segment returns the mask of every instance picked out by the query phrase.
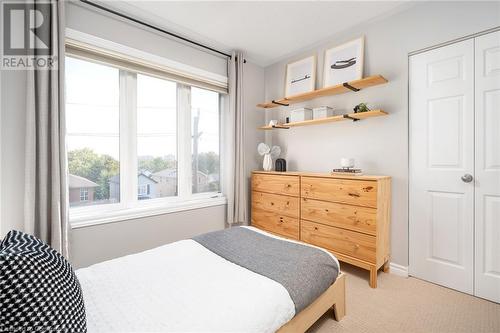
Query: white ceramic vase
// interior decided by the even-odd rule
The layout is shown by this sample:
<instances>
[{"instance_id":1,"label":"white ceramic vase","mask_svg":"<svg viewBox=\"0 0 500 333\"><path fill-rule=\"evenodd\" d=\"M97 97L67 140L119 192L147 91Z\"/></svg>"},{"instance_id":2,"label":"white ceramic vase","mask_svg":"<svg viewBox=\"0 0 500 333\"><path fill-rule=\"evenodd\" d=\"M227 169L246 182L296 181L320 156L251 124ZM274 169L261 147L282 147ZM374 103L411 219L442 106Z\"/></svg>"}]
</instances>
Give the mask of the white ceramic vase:
<instances>
[{"instance_id":1,"label":"white ceramic vase","mask_svg":"<svg viewBox=\"0 0 500 333\"><path fill-rule=\"evenodd\" d=\"M270 171L274 168L273 167L272 161L271 154L267 153L268 154L264 154L263 163L263 170L266 171Z\"/></svg>"}]
</instances>

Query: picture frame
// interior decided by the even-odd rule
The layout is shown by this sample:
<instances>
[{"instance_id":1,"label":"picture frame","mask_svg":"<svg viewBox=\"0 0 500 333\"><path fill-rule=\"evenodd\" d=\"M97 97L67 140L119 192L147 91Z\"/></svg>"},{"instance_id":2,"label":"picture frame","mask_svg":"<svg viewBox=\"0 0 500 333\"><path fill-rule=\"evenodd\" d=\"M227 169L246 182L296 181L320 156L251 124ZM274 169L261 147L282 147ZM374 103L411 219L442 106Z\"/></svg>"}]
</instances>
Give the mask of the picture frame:
<instances>
[{"instance_id":1,"label":"picture frame","mask_svg":"<svg viewBox=\"0 0 500 333\"><path fill-rule=\"evenodd\" d=\"M295 95L310 92L315 90L316 76L316 55L313 55L291 63L286 65L285 88L285 97L289 97Z\"/></svg>"},{"instance_id":2,"label":"picture frame","mask_svg":"<svg viewBox=\"0 0 500 333\"><path fill-rule=\"evenodd\" d=\"M324 88L341 84L345 82L362 79L363 77L364 55L364 35L341 45L330 48L325 51L324 61L323 82L323 86Z\"/></svg>"}]
</instances>

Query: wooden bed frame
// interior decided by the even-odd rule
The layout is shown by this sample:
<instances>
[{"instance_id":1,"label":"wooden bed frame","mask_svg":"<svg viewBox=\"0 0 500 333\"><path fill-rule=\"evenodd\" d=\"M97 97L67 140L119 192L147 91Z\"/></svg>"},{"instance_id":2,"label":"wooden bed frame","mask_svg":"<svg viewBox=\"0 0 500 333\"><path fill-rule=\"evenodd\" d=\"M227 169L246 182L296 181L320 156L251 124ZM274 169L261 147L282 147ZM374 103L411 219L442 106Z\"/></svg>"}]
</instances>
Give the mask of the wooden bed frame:
<instances>
[{"instance_id":1,"label":"wooden bed frame","mask_svg":"<svg viewBox=\"0 0 500 333\"><path fill-rule=\"evenodd\" d=\"M334 318L336 321L340 321L344 317L346 312L345 295L345 273L340 273L335 282L310 305L299 313L291 320L280 328L277 332L280 333L291 333L304 332L314 324L328 309L333 308Z\"/></svg>"}]
</instances>

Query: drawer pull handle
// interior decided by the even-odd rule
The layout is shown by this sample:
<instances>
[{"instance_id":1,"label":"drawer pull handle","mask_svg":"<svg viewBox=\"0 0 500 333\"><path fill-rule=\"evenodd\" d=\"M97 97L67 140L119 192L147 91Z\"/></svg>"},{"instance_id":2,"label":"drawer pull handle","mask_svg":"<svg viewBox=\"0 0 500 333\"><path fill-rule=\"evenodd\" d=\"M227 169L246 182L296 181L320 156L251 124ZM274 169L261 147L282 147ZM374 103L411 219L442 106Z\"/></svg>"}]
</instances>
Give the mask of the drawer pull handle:
<instances>
[{"instance_id":1,"label":"drawer pull handle","mask_svg":"<svg viewBox=\"0 0 500 333\"><path fill-rule=\"evenodd\" d=\"M270 203L273 207L274 203L273 202Z\"/></svg>"},{"instance_id":2,"label":"drawer pull handle","mask_svg":"<svg viewBox=\"0 0 500 333\"><path fill-rule=\"evenodd\" d=\"M317 232L318 228L319 227L314 227L314 231L315 229Z\"/></svg>"},{"instance_id":3,"label":"drawer pull handle","mask_svg":"<svg viewBox=\"0 0 500 333\"><path fill-rule=\"evenodd\" d=\"M358 197L359 199L360 195L359 194L353 193L349 193L348 195L352 197Z\"/></svg>"},{"instance_id":4,"label":"drawer pull handle","mask_svg":"<svg viewBox=\"0 0 500 333\"><path fill-rule=\"evenodd\" d=\"M326 211L328 214L329 210L330 209L325 209L325 213Z\"/></svg>"},{"instance_id":5,"label":"drawer pull handle","mask_svg":"<svg viewBox=\"0 0 500 333\"><path fill-rule=\"evenodd\" d=\"M287 187L290 188L291 186L291 184L287 184Z\"/></svg>"}]
</instances>

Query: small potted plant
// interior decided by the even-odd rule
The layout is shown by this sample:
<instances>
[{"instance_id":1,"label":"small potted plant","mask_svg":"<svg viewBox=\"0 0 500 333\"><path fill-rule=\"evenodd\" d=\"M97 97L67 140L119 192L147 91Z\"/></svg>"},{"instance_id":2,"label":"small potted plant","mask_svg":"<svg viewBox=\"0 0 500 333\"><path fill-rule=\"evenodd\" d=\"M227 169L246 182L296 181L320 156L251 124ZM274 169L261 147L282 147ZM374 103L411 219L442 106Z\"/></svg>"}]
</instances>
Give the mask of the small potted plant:
<instances>
[{"instance_id":1,"label":"small potted plant","mask_svg":"<svg viewBox=\"0 0 500 333\"><path fill-rule=\"evenodd\" d=\"M353 108L355 114L356 113L360 113L370 111L370 110L366 104L367 103L360 103Z\"/></svg>"}]
</instances>

